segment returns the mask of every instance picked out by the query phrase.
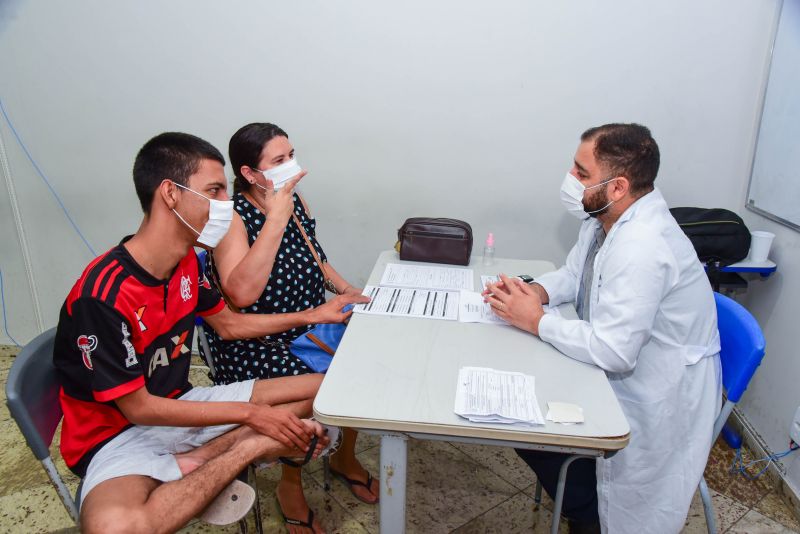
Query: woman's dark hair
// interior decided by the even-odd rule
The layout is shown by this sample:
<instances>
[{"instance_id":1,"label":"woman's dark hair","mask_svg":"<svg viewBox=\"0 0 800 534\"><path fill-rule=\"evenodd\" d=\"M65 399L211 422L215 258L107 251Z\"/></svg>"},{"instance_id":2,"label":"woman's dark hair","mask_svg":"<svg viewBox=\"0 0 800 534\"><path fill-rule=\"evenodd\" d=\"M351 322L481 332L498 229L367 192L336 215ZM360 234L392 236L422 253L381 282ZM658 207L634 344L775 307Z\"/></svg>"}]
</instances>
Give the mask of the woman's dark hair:
<instances>
[{"instance_id":1,"label":"woman's dark hair","mask_svg":"<svg viewBox=\"0 0 800 534\"><path fill-rule=\"evenodd\" d=\"M274 138L280 136L288 138L286 132L276 125L269 123L251 123L239 129L231 138L229 144L229 157L234 174L234 194L245 191L251 186L241 172L241 167L246 166L257 170L262 150L267 143Z\"/></svg>"}]
</instances>

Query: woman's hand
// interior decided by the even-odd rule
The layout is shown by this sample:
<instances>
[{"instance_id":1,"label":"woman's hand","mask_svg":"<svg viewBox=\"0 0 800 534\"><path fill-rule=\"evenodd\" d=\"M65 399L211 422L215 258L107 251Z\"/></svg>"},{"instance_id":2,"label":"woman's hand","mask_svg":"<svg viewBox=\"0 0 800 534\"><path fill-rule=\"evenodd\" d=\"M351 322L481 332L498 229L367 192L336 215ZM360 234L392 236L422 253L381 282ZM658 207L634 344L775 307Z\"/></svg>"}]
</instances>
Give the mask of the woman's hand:
<instances>
[{"instance_id":1,"label":"woman's hand","mask_svg":"<svg viewBox=\"0 0 800 534\"><path fill-rule=\"evenodd\" d=\"M346 321L352 314L352 309L345 311L342 309L351 304L366 303L370 301L369 297L364 296L360 294L345 294L339 295L317 307L309 310L310 318L312 324L327 323L341 323Z\"/></svg>"},{"instance_id":2,"label":"woman's hand","mask_svg":"<svg viewBox=\"0 0 800 534\"><path fill-rule=\"evenodd\" d=\"M363 288L358 288L348 285L346 289L340 294L342 295L361 296L363 292Z\"/></svg>"},{"instance_id":3,"label":"woman's hand","mask_svg":"<svg viewBox=\"0 0 800 534\"><path fill-rule=\"evenodd\" d=\"M259 209L267 215L269 220L282 227L285 227L294 210L294 199L293 201L294 190L299 181L308 173L304 170L292 178L278 191L274 191L274 182L270 179L266 179L266 190L261 190L260 187L256 189L254 196L257 200Z\"/></svg>"}]
</instances>

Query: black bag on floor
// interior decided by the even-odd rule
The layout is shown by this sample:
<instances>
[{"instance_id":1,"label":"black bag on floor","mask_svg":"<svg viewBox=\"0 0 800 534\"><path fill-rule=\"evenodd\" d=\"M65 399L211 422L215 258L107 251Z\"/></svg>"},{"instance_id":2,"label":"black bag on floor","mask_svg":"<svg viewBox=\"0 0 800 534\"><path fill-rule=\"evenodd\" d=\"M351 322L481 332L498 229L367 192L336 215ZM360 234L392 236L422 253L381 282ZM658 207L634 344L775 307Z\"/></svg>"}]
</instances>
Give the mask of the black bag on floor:
<instances>
[{"instance_id":1,"label":"black bag on floor","mask_svg":"<svg viewBox=\"0 0 800 534\"><path fill-rule=\"evenodd\" d=\"M669 209L679 225L691 241L701 262L711 265L718 263L718 267L723 267L737 262L747 257L749 251L751 238L750 232L740 217L734 212L724 209L710 209L691 207L678 207Z\"/></svg>"}]
</instances>

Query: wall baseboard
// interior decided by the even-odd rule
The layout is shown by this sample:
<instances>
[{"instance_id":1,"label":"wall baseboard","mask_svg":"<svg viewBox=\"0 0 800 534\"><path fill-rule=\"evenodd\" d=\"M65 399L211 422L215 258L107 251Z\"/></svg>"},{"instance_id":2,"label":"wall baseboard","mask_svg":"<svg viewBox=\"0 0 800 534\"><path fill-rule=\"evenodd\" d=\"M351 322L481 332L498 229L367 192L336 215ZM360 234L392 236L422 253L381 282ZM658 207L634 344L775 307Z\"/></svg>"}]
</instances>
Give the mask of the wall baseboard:
<instances>
[{"instance_id":1,"label":"wall baseboard","mask_svg":"<svg viewBox=\"0 0 800 534\"><path fill-rule=\"evenodd\" d=\"M770 464L765 474L773 487L793 512L796 518L800 521L800 494L786 478L786 469L779 460ZM760 459L774 454L765 441L753 426L741 412L738 408L734 408L732 415L728 421L742 436L744 444Z\"/></svg>"}]
</instances>

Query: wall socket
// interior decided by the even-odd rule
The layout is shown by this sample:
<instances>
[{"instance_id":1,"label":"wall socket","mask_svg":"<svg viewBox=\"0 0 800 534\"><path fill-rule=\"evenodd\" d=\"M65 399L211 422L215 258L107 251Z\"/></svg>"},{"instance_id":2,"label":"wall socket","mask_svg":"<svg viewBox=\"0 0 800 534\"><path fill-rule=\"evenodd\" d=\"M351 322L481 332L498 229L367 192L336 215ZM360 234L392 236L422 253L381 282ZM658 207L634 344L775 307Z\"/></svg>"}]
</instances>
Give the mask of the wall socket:
<instances>
[{"instance_id":1,"label":"wall socket","mask_svg":"<svg viewBox=\"0 0 800 534\"><path fill-rule=\"evenodd\" d=\"M796 444L800 445L800 405L795 413L795 414L792 422L790 426L790 432L789 430L790 437Z\"/></svg>"}]
</instances>

